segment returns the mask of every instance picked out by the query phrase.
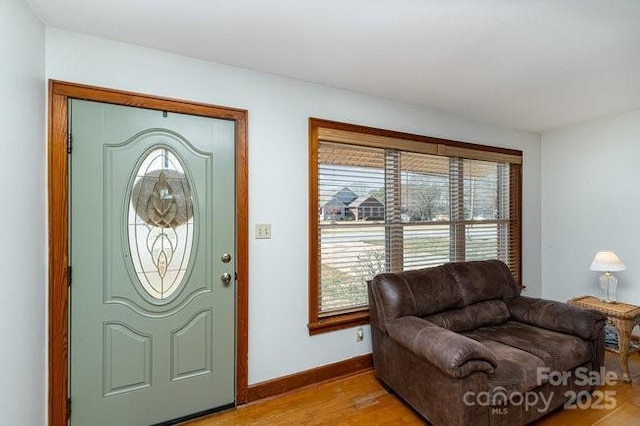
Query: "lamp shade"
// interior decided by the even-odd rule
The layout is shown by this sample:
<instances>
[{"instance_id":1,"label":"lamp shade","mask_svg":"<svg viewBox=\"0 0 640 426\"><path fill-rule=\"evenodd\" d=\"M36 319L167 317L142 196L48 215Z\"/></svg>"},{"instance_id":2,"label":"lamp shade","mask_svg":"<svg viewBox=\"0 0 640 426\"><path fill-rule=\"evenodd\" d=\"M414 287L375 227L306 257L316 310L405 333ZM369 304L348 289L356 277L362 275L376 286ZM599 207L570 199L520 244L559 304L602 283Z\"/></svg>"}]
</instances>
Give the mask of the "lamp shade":
<instances>
[{"instance_id":1,"label":"lamp shade","mask_svg":"<svg viewBox=\"0 0 640 426\"><path fill-rule=\"evenodd\" d=\"M621 260L614 252L608 251L604 251L600 252L597 252L593 261L589 269L593 271L612 272L619 271L623 271L627 269Z\"/></svg>"}]
</instances>

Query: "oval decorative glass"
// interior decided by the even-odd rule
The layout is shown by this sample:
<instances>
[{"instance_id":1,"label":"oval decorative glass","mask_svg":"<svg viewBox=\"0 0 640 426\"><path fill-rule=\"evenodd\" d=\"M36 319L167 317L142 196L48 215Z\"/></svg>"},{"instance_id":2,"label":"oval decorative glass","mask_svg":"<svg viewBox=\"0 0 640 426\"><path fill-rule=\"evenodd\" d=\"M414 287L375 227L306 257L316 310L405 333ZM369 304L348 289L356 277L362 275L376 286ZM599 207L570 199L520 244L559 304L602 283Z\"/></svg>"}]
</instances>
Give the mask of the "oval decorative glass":
<instances>
[{"instance_id":1,"label":"oval decorative glass","mask_svg":"<svg viewBox=\"0 0 640 426\"><path fill-rule=\"evenodd\" d=\"M128 217L128 236L130 252L136 274L146 293L153 298L159 300L167 299L180 288L190 259L193 241L194 213L190 184L185 174L183 164L175 152L168 147L162 146L150 151L142 161L136 172L130 193L130 199Z\"/></svg>"}]
</instances>

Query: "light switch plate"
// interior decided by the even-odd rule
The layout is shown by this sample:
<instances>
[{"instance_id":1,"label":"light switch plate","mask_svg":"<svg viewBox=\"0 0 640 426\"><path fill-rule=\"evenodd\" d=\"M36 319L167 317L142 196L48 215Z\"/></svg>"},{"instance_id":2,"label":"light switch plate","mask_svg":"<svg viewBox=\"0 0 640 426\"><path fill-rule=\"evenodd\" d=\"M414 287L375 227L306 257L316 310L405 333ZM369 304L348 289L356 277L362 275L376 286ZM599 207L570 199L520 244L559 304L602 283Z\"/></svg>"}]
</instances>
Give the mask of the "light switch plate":
<instances>
[{"instance_id":1,"label":"light switch plate","mask_svg":"<svg viewBox=\"0 0 640 426\"><path fill-rule=\"evenodd\" d=\"M271 224L256 224L255 227L255 238L258 239L271 239Z\"/></svg>"}]
</instances>

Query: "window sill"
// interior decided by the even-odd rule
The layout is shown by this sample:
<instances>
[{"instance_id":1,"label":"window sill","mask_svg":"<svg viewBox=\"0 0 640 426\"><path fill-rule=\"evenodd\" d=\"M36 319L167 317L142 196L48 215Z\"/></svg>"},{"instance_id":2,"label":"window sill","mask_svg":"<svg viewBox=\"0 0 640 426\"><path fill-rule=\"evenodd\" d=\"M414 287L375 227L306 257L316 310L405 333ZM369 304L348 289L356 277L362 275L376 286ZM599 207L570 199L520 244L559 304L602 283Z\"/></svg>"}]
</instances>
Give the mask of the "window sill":
<instances>
[{"instance_id":1,"label":"window sill","mask_svg":"<svg viewBox=\"0 0 640 426\"><path fill-rule=\"evenodd\" d=\"M316 319L308 324L309 335L314 335L348 328L369 323L370 319L368 310L364 311L344 313Z\"/></svg>"}]
</instances>

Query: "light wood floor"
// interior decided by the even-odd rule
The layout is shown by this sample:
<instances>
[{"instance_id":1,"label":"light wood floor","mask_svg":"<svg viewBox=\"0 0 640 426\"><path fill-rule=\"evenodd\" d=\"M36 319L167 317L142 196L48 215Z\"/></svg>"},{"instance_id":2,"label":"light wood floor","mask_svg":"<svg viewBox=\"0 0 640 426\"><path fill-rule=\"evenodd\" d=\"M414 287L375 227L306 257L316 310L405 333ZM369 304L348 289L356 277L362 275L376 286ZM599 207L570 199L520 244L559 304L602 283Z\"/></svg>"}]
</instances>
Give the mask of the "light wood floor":
<instances>
[{"instance_id":1,"label":"light wood floor","mask_svg":"<svg viewBox=\"0 0 640 426\"><path fill-rule=\"evenodd\" d=\"M188 423L189 426L262 425L276 426L307 425L425 425L424 421L410 408L395 396L385 391L371 372L364 372L356 375L312 386L280 396L245 405L223 413L216 414ZM613 386L602 386L599 390L615 391L616 407L612 409L588 409L558 410L541 419L537 424L546 426L561 425L574 425L623 426L640 425L640 357L636 354L630 358L630 369L633 379L632 385L620 382ZM619 366L612 354L606 353L605 365L607 370L614 371L621 377Z\"/></svg>"}]
</instances>

